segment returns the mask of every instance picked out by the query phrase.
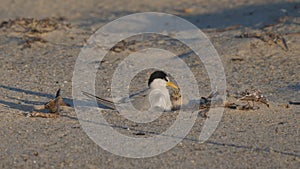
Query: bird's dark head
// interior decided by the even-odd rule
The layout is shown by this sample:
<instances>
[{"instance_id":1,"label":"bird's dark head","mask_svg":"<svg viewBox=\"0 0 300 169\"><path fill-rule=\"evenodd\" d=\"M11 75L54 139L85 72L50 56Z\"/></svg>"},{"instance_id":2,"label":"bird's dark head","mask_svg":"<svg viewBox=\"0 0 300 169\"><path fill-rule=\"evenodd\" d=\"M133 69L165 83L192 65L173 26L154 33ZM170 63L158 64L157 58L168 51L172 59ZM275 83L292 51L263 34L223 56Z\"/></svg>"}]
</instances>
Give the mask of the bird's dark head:
<instances>
[{"instance_id":1,"label":"bird's dark head","mask_svg":"<svg viewBox=\"0 0 300 169\"><path fill-rule=\"evenodd\" d=\"M166 73L162 71L156 71L152 73L148 81L148 86L153 88L166 87L168 86L174 88L174 89L178 89L178 87L176 85L169 81L169 79Z\"/></svg>"},{"instance_id":2,"label":"bird's dark head","mask_svg":"<svg viewBox=\"0 0 300 169\"><path fill-rule=\"evenodd\" d=\"M166 73L162 71L157 71L153 72L150 76L150 77L148 81L148 85L149 87L151 83L156 79L162 79L166 81L167 83L169 80L169 79Z\"/></svg>"}]
</instances>

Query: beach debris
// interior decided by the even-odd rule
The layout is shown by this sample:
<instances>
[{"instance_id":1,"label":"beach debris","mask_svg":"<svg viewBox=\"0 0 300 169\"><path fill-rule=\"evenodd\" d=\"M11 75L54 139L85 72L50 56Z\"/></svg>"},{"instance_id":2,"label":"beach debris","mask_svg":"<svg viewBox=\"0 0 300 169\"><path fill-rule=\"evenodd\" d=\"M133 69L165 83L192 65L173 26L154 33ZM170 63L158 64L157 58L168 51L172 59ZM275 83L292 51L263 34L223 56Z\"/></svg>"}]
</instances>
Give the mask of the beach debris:
<instances>
[{"instance_id":1,"label":"beach debris","mask_svg":"<svg viewBox=\"0 0 300 169\"><path fill-rule=\"evenodd\" d=\"M236 102L230 102L228 101L224 103L224 107L232 109L243 110L254 110L259 109L259 107L255 107L254 104L255 102L265 104L268 108L269 106L269 102L267 98L263 95L261 91L256 89L251 89L253 90L246 89L245 91L241 92L238 94ZM252 105L249 103L252 102ZM246 102L246 104L244 103L242 102ZM241 102L243 103L240 103Z\"/></svg>"},{"instance_id":2,"label":"beach debris","mask_svg":"<svg viewBox=\"0 0 300 169\"><path fill-rule=\"evenodd\" d=\"M32 37L24 35L24 36L21 37L23 46L22 49L27 48L31 48L33 43L38 42L42 43L46 43L47 41L44 39L40 37Z\"/></svg>"},{"instance_id":3,"label":"beach debris","mask_svg":"<svg viewBox=\"0 0 300 169\"><path fill-rule=\"evenodd\" d=\"M59 116L59 114L53 113L54 114L39 112L37 111L33 111L29 113L25 116L28 117L33 117L48 118L58 118Z\"/></svg>"},{"instance_id":4,"label":"beach debris","mask_svg":"<svg viewBox=\"0 0 300 169\"><path fill-rule=\"evenodd\" d=\"M182 12L186 14L190 14L194 12L194 9L192 8L185 8L181 10Z\"/></svg>"},{"instance_id":5,"label":"beach debris","mask_svg":"<svg viewBox=\"0 0 300 169\"><path fill-rule=\"evenodd\" d=\"M62 29L71 28L71 26L68 22L67 24L62 17L56 18L53 17L51 18L36 19L32 18L21 18L11 19L7 21L4 21L0 23L0 29L7 32L10 37L18 38L20 41L19 45L23 45L21 49L30 48L32 47L32 44L37 42L42 43L46 43L47 41L42 36L47 33L52 32L56 30Z\"/></svg>"},{"instance_id":6,"label":"beach debris","mask_svg":"<svg viewBox=\"0 0 300 169\"><path fill-rule=\"evenodd\" d=\"M27 114L27 117L34 117L51 118L55 118L59 117L59 113L61 109L62 106L68 106L69 108L69 105L64 102L62 97L61 94L61 89L58 89L56 93L56 97L45 104L44 105L40 105L34 106L35 111L33 111ZM41 112L38 111L42 110L45 109L49 111L47 113Z\"/></svg>"},{"instance_id":7,"label":"beach debris","mask_svg":"<svg viewBox=\"0 0 300 169\"><path fill-rule=\"evenodd\" d=\"M241 104L232 102L225 102L224 107L226 108L240 110L255 110L255 107L250 105L249 103L245 104Z\"/></svg>"},{"instance_id":8,"label":"beach debris","mask_svg":"<svg viewBox=\"0 0 300 169\"><path fill-rule=\"evenodd\" d=\"M243 58L231 58L230 60L234 62L237 61L243 61L245 59Z\"/></svg>"},{"instance_id":9,"label":"beach debris","mask_svg":"<svg viewBox=\"0 0 300 169\"><path fill-rule=\"evenodd\" d=\"M255 90L257 89L251 90L246 89L245 91L241 93L241 98L239 98L239 100L248 102L251 101L252 101L254 107L254 102L257 102L265 104L268 108L269 106L268 99L264 96L260 90Z\"/></svg>"},{"instance_id":10,"label":"beach debris","mask_svg":"<svg viewBox=\"0 0 300 169\"><path fill-rule=\"evenodd\" d=\"M282 108L290 108L289 104L284 103L280 105Z\"/></svg>"},{"instance_id":11,"label":"beach debris","mask_svg":"<svg viewBox=\"0 0 300 169\"><path fill-rule=\"evenodd\" d=\"M282 35L272 32L269 31L255 30L254 31L246 32L241 33L239 36L235 36L238 38L256 38L260 40L269 44L270 45L276 45L280 46L283 50L288 51L289 49L285 39Z\"/></svg>"},{"instance_id":12,"label":"beach debris","mask_svg":"<svg viewBox=\"0 0 300 169\"><path fill-rule=\"evenodd\" d=\"M138 132L134 134L137 136L142 136L146 135L146 133L141 131Z\"/></svg>"},{"instance_id":13,"label":"beach debris","mask_svg":"<svg viewBox=\"0 0 300 169\"><path fill-rule=\"evenodd\" d=\"M234 30L236 30L242 27L242 26L238 24L233 24L235 25L231 25L227 27L223 28L217 28L213 29L203 30L203 32L208 33L218 33Z\"/></svg>"},{"instance_id":14,"label":"beach debris","mask_svg":"<svg viewBox=\"0 0 300 169\"><path fill-rule=\"evenodd\" d=\"M65 28L71 28L71 25L68 23L64 22L65 19L61 17L57 18L53 17L51 18L36 19L32 18L21 18L11 19L7 21L4 21L0 23L0 29L9 29L10 31L22 33L39 34L47 33L50 32L54 31L58 29Z\"/></svg>"},{"instance_id":15,"label":"beach debris","mask_svg":"<svg viewBox=\"0 0 300 169\"><path fill-rule=\"evenodd\" d=\"M136 40L131 40L127 41L123 40L119 42L109 50L112 51L116 53L120 53L126 50L132 51L136 51L136 49L134 47L135 43L136 45Z\"/></svg>"},{"instance_id":16,"label":"beach debris","mask_svg":"<svg viewBox=\"0 0 300 169\"><path fill-rule=\"evenodd\" d=\"M199 106L199 109L207 109L211 107L211 99L218 94L216 91L211 92L207 97L201 97Z\"/></svg>"},{"instance_id":17,"label":"beach debris","mask_svg":"<svg viewBox=\"0 0 300 169\"><path fill-rule=\"evenodd\" d=\"M211 106L212 100L213 98L217 98L215 97L219 94L218 91L215 90L213 91L206 97L201 97L201 99L199 101L199 114L204 118L209 118L208 112L212 105Z\"/></svg>"}]
</instances>

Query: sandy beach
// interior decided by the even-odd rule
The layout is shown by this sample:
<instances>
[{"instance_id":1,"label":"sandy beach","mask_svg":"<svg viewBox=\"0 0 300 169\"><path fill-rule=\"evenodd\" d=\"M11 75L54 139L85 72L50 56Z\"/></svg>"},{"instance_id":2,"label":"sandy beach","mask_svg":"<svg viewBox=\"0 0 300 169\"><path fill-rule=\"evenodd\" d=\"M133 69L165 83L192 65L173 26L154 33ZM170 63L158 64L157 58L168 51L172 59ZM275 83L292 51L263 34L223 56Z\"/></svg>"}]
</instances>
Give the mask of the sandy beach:
<instances>
[{"instance_id":1,"label":"sandy beach","mask_svg":"<svg viewBox=\"0 0 300 169\"><path fill-rule=\"evenodd\" d=\"M254 1L240 0L208 1L200 0L191 1L185 0L176 1L166 0L142 1L133 0L123 1L89 0L80 2L75 0L63 1L22 0L18 1L0 0L0 149L0 168L296 168L300 168L300 37L300 3L296 0L282 1L278 0ZM102 26L121 17L140 12L161 12L175 15L187 20L201 29L209 39L218 53L225 71L227 90L229 94L229 101L235 101L237 93L250 89L260 90L268 100L269 107L262 103L256 103L257 109L243 110L226 108L216 130L206 142L200 144L197 140L206 117L200 114L188 135L172 149L156 156L145 158L129 158L118 156L98 146L86 133L80 124L75 111L65 111L57 118L31 118L26 116L37 105L42 105L55 97L55 92L60 88L65 102L72 105L72 79L76 60L83 46L94 32ZM114 128L118 132L131 137L151 137L166 130L176 119L177 114L163 114L158 121L146 125L129 123L116 112L109 109L103 113L108 122L113 126L123 126ZM144 46L138 40L131 44L128 39L103 61L103 67L99 68L95 82L97 95L109 97L112 73L118 65L120 56L133 53ZM203 64L191 57L184 59L191 67L203 96L207 96L211 90L209 78ZM147 85L147 78L140 72L133 81L130 91L134 91ZM158 42L150 40L146 43L162 44L172 52L184 53L172 43Z\"/></svg>"}]
</instances>

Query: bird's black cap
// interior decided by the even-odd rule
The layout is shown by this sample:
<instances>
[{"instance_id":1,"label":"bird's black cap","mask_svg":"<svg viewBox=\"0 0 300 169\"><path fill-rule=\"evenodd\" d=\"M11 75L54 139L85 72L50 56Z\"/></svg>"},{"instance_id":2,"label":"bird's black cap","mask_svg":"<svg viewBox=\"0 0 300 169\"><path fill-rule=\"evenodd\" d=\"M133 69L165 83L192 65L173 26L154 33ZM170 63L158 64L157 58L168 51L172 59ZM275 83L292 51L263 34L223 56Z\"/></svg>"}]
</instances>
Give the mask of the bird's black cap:
<instances>
[{"instance_id":1,"label":"bird's black cap","mask_svg":"<svg viewBox=\"0 0 300 169\"><path fill-rule=\"evenodd\" d=\"M167 76L167 74L165 72L161 71L156 71L152 73L148 81L148 86L150 86L150 85L153 81L155 79L159 79L157 78L162 79L168 81Z\"/></svg>"}]
</instances>

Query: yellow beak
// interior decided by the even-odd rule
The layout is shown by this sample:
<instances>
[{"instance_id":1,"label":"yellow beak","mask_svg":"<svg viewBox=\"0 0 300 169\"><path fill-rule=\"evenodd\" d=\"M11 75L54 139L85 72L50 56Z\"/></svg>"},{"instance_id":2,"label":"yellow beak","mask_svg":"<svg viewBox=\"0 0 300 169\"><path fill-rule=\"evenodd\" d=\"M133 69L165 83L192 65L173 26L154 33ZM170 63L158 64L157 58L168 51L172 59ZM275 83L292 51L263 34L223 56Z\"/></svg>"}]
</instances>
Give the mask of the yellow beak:
<instances>
[{"instance_id":1,"label":"yellow beak","mask_svg":"<svg viewBox=\"0 0 300 169\"><path fill-rule=\"evenodd\" d=\"M167 86L171 87L178 90L178 88L175 84L171 82L167 82Z\"/></svg>"}]
</instances>

